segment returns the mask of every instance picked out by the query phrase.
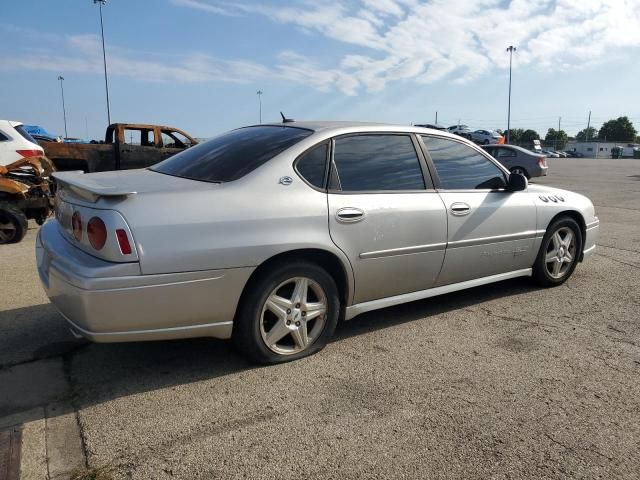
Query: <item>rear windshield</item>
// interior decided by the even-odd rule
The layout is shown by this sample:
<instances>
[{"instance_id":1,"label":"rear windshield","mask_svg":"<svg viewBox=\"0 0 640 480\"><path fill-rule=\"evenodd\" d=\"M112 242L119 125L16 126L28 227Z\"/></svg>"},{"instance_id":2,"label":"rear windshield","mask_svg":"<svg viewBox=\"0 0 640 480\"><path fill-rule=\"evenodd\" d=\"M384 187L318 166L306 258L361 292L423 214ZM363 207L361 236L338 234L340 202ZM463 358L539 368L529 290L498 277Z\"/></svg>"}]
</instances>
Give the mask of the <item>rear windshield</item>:
<instances>
[{"instance_id":1,"label":"rear windshield","mask_svg":"<svg viewBox=\"0 0 640 480\"><path fill-rule=\"evenodd\" d=\"M28 141L32 143L37 144L37 142L23 127L23 125L19 125L14 127L15 130L24 138Z\"/></svg>"},{"instance_id":2,"label":"rear windshield","mask_svg":"<svg viewBox=\"0 0 640 480\"><path fill-rule=\"evenodd\" d=\"M166 174L196 180L210 182L229 182L242 177L265 163L288 148L312 134L311 130L294 127L280 126L256 126L234 130L192 147L154 166L152 170Z\"/></svg>"}]
</instances>

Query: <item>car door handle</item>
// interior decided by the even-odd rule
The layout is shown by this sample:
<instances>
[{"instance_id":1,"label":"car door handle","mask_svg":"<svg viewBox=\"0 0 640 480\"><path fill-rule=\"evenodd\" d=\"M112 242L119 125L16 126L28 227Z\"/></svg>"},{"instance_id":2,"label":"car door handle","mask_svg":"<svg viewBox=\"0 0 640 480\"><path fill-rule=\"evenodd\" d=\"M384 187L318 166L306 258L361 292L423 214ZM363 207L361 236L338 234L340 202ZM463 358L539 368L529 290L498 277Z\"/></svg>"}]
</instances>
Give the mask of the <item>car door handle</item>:
<instances>
[{"instance_id":1,"label":"car door handle","mask_svg":"<svg viewBox=\"0 0 640 480\"><path fill-rule=\"evenodd\" d=\"M340 209L336 212L336 216L338 221L344 223L352 223L357 222L363 219L365 215L364 211L358 208L352 207L345 207Z\"/></svg>"},{"instance_id":2,"label":"car door handle","mask_svg":"<svg viewBox=\"0 0 640 480\"><path fill-rule=\"evenodd\" d=\"M469 205L465 203L461 202L455 202L457 203L453 203L450 207L450 211L452 215L457 216L462 216L466 215L471 212L470 211L471 209Z\"/></svg>"}]
</instances>

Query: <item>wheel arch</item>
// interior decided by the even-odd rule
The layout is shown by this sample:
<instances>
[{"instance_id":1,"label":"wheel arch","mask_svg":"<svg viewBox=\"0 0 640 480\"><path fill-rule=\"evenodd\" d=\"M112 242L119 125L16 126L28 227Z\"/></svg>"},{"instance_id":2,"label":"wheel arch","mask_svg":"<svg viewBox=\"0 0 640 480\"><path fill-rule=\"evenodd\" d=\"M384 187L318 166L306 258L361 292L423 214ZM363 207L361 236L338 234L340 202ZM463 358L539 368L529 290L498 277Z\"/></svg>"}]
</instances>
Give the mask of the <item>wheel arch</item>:
<instances>
[{"instance_id":1,"label":"wheel arch","mask_svg":"<svg viewBox=\"0 0 640 480\"><path fill-rule=\"evenodd\" d=\"M571 218L577 222L580 228L581 232L583 247L584 249L584 241L586 237L586 223L582 214L575 210L566 210L559 212L554 216L550 220L547 225L547 229L554 221L561 217L567 217ZM580 254L580 258L582 258L582 251Z\"/></svg>"},{"instance_id":2,"label":"wheel arch","mask_svg":"<svg viewBox=\"0 0 640 480\"><path fill-rule=\"evenodd\" d=\"M336 283L340 298L343 310L348 305L353 295L353 281L350 272L350 266L340 259L336 253L330 251L317 248L305 248L299 249L291 250L274 255L263 262L253 271L246 283L240 296L238 307L241 305L247 292L268 269L279 264L299 260L309 261L314 263L325 269L332 277Z\"/></svg>"}]
</instances>

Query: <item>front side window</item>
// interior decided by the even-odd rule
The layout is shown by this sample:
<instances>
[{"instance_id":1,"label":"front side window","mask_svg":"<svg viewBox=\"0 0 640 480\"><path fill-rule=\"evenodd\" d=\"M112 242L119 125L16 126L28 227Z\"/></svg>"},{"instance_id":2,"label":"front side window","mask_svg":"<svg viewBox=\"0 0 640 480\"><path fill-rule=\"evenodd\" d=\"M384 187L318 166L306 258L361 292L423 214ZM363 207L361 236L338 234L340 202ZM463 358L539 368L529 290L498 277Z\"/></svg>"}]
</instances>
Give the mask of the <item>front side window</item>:
<instances>
[{"instance_id":1,"label":"front side window","mask_svg":"<svg viewBox=\"0 0 640 480\"><path fill-rule=\"evenodd\" d=\"M426 136L421 136L433 162L440 180L441 188L449 190L492 189L504 188L506 184L505 176L502 170L474 149L465 144L448 139Z\"/></svg>"},{"instance_id":2,"label":"front side window","mask_svg":"<svg viewBox=\"0 0 640 480\"><path fill-rule=\"evenodd\" d=\"M0 131L0 142L5 141L9 140L8 139L8 138L4 133Z\"/></svg>"},{"instance_id":3,"label":"front side window","mask_svg":"<svg viewBox=\"0 0 640 480\"><path fill-rule=\"evenodd\" d=\"M334 160L340 185L343 191L374 191L397 190L425 190L425 184L419 161L410 135L369 134L340 137L335 139Z\"/></svg>"},{"instance_id":4,"label":"front side window","mask_svg":"<svg viewBox=\"0 0 640 480\"><path fill-rule=\"evenodd\" d=\"M196 180L210 182L229 182L240 178L254 170L284 151L312 134L312 130L295 127L281 126L256 126L242 128L225 133L208 141L196 145L181 152L154 166L152 170L166 174Z\"/></svg>"},{"instance_id":5,"label":"front side window","mask_svg":"<svg viewBox=\"0 0 640 480\"><path fill-rule=\"evenodd\" d=\"M296 163L296 169L301 176L311 184L318 188L324 188L327 157L328 143L324 143L313 148L304 154Z\"/></svg>"},{"instance_id":6,"label":"front side window","mask_svg":"<svg viewBox=\"0 0 640 480\"><path fill-rule=\"evenodd\" d=\"M191 146L191 141L187 137L180 133L176 131L168 130L162 130L161 135L163 146L167 148L179 148L183 149Z\"/></svg>"}]
</instances>

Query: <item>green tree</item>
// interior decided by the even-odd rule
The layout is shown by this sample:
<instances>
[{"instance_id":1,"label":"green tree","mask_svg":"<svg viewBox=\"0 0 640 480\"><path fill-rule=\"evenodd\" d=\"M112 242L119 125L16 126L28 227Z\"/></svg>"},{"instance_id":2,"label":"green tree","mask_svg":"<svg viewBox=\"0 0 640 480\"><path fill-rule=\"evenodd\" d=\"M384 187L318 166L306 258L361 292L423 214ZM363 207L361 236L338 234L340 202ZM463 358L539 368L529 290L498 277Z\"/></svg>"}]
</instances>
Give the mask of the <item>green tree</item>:
<instances>
[{"instance_id":1,"label":"green tree","mask_svg":"<svg viewBox=\"0 0 640 480\"><path fill-rule=\"evenodd\" d=\"M521 138L524 131L523 129L519 128L517 129L511 129L510 132L509 139L510 143L515 144L519 143L521 142ZM505 138L506 140L508 130L505 130L502 134Z\"/></svg>"},{"instance_id":2,"label":"green tree","mask_svg":"<svg viewBox=\"0 0 640 480\"><path fill-rule=\"evenodd\" d=\"M591 140L598 138L598 132L596 128L592 127L588 127L588 129L586 128L578 132L576 136L576 140L584 142L584 141Z\"/></svg>"},{"instance_id":3,"label":"green tree","mask_svg":"<svg viewBox=\"0 0 640 480\"><path fill-rule=\"evenodd\" d=\"M539 140L540 138L539 134L534 130L530 129L527 129L522 133L521 140L522 143L533 143L534 140Z\"/></svg>"},{"instance_id":4,"label":"green tree","mask_svg":"<svg viewBox=\"0 0 640 480\"><path fill-rule=\"evenodd\" d=\"M599 132L599 138L603 140L612 141L631 142L635 139L637 132L629 118L625 116L610 120L603 124Z\"/></svg>"},{"instance_id":5,"label":"green tree","mask_svg":"<svg viewBox=\"0 0 640 480\"><path fill-rule=\"evenodd\" d=\"M556 131L554 128L549 128L544 140L546 145L551 146L556 150L560 150L564 149L568 140L568 137L565 131L563 130Z\"/></svg>"}]
</instances>

